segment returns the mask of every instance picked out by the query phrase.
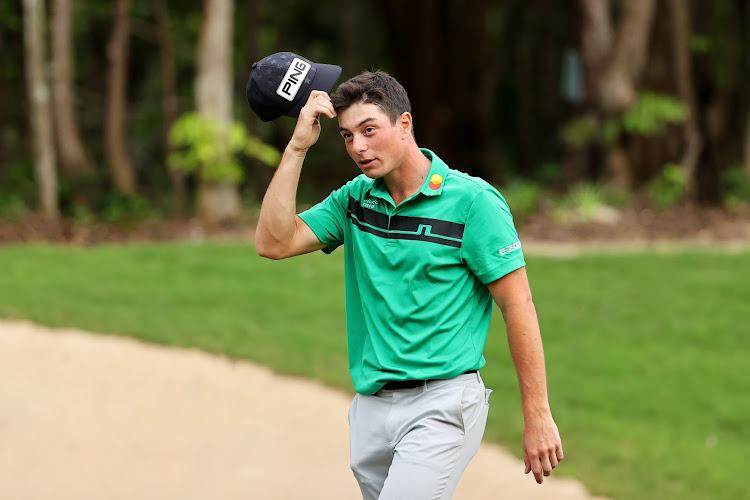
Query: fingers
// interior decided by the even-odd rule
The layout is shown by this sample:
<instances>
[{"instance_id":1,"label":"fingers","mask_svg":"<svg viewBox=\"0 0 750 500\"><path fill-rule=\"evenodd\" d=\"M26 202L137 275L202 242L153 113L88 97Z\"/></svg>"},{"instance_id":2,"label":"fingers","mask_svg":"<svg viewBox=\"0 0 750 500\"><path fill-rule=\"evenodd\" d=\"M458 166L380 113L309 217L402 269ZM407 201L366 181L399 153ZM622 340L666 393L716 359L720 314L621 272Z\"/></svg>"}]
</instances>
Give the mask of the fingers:
<instances>
[{"instance_id":1,"label":"fingers","mask_svg":"<svg viewBox=\"0 0 750 500\"><path fill-rule=\"evenodd\" d=\"M524 461L525 467L524 474L528 474L531 470L531 463L527 453L525 449L524 450Z\"/></svg>"},{"instance_id":2,"label":"fingers","mask_svg":"<svg viewBox=\"0 0 750 500\"><path fill-rule=\"evenodd\" d=\"M562 461L564 458L562 444L558 444L556 447L555 452L558 462Z\"/></svg>"},{"instance_id":3,"label":"fingers","mask_svg":"<svg viewBox=\"0 0 750 500\"><path fill-rule=\"evenodd\" d=\"M543 475L541 458L537 455L533 454L530 457L531 465L531 469L535 479L538 484L542 484L543 480Z\"/></svg>"},{"instance_id":4,"label":"fingers","mask_svg":"<svg viewBox=\"0 0 750 500\"><path fill-rule=\"evenodd\" d=\"M301 111L300 114L311 115L317 118L318 115L323 114L332 119L336 116L335 111L331 102L330 97L326 92L314 90L311 93L305 106Z\"/></svg>"},{"instance_id":5,"label":"fingers","mask_svg":"<svg viewBox=\"0 0 750 500\"><path fill-rule=\"evenodd\" d=\"M320 123L319 116L324 115L330 118L334 118L336 114L330 99L327 93L320 91L312 91L304 107L301 109L295 130L290 141L290 146L297 151L307 151L318 139L320 132Z\"/></svg>"},{"instance_id":6,"label":"fingers","mask_svg":"<svg viewBox=\"0 0 750 500\"><path fill-rule=\"evenodd\" d=\"M542 472L545 477L548 477L551 473L553 467L551 464L550 457L548 453L544 453L546 454L543 454L540 461L541 463Z\"/></svg>"},{"instance_id":7,"label":"fingers","mask_svg":"<svg viewBox=\"0 0 750 500\"><path fill-rule=\"evenodd\" d=\"M549 454L549 460L551 467L551 469L555 469L559 463L559 461L557 458L555 450L551 450Z\"/></svg>"}]
</instances>

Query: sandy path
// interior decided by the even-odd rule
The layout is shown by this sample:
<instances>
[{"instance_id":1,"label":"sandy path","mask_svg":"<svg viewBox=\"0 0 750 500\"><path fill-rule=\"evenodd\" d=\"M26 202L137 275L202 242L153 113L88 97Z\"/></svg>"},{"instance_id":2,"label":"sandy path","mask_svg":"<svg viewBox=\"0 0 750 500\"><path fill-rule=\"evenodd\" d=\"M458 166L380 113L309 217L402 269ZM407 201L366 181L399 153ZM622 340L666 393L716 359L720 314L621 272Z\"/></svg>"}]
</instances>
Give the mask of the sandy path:
<instances>
[{"instance_id":1,"label":"sandy path","mask_svg":"<svg viewBox=\"0 0 750 500\"><path fill-rule=\"evenodd\" d=\"M283 377L246 362L237 362L195 351L164 348L114 336L93 335L72 330L51 330L23 322L0 322L0 498L7 500L223 499L356 499L362 497L348 467L348 428L346 417L350 396L305 380ZM454 499L477 500L494 498L575 500L592 499L578 482L550 477L541 487L522 474L522 463L498 447L485 444L466 472Z\"/></svg>"}]
</instances>

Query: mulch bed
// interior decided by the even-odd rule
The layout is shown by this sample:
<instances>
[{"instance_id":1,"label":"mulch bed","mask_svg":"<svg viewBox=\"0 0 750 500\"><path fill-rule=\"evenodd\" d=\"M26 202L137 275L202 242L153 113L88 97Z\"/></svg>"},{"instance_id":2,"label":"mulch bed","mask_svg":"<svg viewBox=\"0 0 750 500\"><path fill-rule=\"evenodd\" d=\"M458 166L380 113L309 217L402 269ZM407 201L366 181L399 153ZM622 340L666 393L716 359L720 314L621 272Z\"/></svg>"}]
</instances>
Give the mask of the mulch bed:
<instances>
[{"instance_id":1,"label":"mulch bed","mask_svg":"<svg viewBox=\"0 0 750 500\"><path fill-rule=\"evenodd\" d=\"M519 229L522 240L562 242L590 242L594 241L623 242L674 240L681 241L689 240L710 241L750 241L750 208L744 207L733 210L704 207L682 207L659 212L648 209L631 209L622 213L620 219L613 223L590 222L565 225L556 223L550 215L537 215Z\"/></svg>"}]
</instances>

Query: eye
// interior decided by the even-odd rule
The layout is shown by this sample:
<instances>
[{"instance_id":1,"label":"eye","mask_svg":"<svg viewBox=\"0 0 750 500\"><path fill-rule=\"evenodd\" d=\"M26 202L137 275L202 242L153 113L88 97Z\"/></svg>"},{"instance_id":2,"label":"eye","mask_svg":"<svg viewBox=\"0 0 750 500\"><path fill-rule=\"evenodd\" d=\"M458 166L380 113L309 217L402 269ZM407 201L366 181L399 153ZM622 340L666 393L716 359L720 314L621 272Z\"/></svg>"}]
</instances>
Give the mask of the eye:
<instances>
[{"instance_id":1,"label":"eye","mask_svg":"<svg viewBox=\"0 0 750 500\"><path fill-rule=\"evenodd\" d=\"M348 132L346 132L341 134L345 141L347 141L351 140L352 136L352 134Z\"/></svg>"},{"instance_id":2,"label":"eye","mask_svg":"<svg viewBox=\"0 0 750 500\"><path fill-rule=\"evenodd\" d=\"M365 133L370 133L374 132L375 128L370 126L365 128Z\"/></svg>"}]
</instances>

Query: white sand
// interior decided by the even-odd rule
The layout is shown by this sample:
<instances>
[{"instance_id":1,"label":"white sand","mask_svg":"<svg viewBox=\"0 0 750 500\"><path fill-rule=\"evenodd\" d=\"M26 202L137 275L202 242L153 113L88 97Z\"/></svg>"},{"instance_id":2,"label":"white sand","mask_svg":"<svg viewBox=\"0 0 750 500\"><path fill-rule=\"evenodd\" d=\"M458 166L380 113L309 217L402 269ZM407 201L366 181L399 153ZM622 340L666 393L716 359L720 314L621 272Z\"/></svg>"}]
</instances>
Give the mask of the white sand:
<instances>
[{"instance_id":1,"label":"white sand","mask_svg":"<svg viewBox=\"0 0 750 500\"><path fill-rule=\"evenodd\" d=\"M362 498L348 465L348 394L301 379L280 376L258 366L190 350L166 348L115 336L91 334L68 329L48 329L26 322L0 321L0 500L112 500L269 499L353 499ZM500 448L486 443L468 468L454 498L461 500L508 499L592 500L580 482L550 477L539 487L530 475L523 475L523 463Z\"/></svg>"}]
</instances>

